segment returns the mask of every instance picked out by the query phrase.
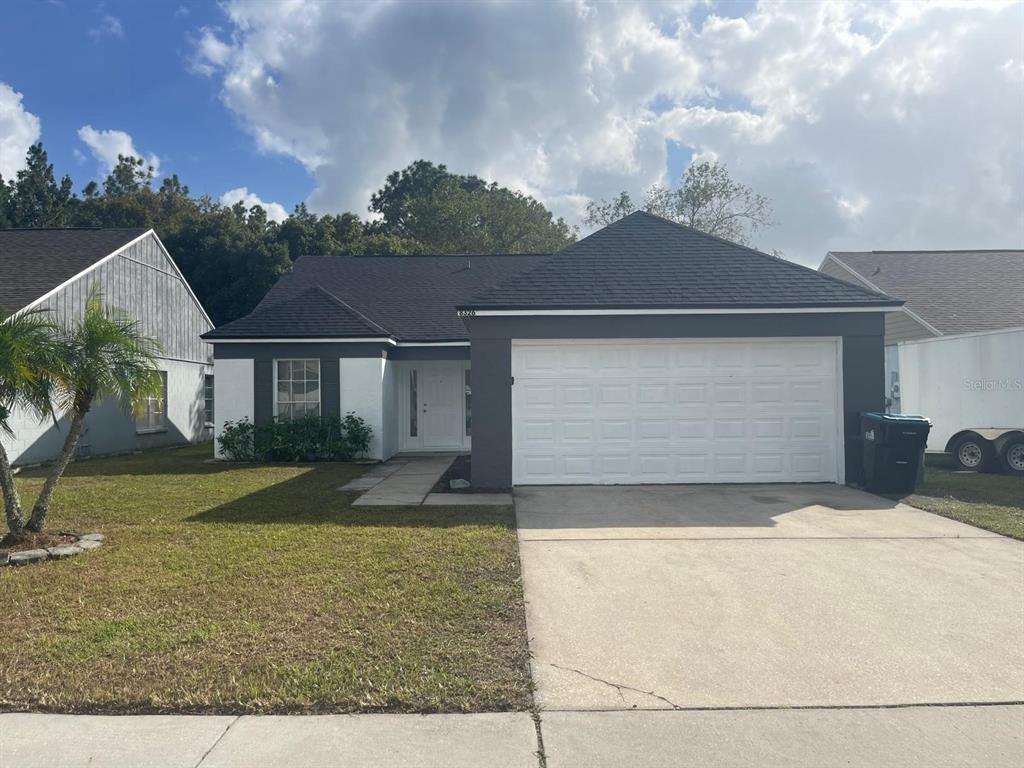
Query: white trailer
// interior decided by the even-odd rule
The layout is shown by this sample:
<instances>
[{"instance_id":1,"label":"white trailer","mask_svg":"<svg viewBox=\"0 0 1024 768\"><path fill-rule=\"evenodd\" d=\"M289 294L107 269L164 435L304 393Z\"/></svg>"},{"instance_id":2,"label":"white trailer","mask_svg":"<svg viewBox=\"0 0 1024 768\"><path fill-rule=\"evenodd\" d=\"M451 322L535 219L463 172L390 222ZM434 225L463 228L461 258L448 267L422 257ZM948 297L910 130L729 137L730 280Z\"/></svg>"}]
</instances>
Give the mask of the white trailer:
<instances>
[{"instance_id":1,"label":"white trailer","mask_svg":"<svg viewBox=\"0 0 1024 768\"><path fill-rule=\"evenodd\" d=\"M960 466L979 469L996 468L1002 459L1003 468L1016 474L1024 472L1024 387L1024 327L907 341L898 344L899 391L901 411L929 417L933 425L926 450L952 452Z\"/></svg>"}]
</instances>

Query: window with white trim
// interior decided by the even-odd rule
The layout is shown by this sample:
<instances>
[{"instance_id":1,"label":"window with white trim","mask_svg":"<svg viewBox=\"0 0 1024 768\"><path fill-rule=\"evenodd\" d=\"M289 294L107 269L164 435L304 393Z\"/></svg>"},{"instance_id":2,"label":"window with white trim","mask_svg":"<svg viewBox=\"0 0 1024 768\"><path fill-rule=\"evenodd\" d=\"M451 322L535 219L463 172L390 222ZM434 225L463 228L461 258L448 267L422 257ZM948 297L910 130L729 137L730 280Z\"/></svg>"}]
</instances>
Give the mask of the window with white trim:
<instances>
[{"instance_id":1,"label":"window with white trim","mask_svg":"<svg viewBox=\"0 0 1024 768\"><path fill-rule=\"evenodd\" d=\"M214 426L214 375L207 373L204 377L204 421L206 426Z\"/></svg>"},{"instance_id":2,"label":"window with white trim","mask_svg":"<svg viewBox=\"0 0 1024 768\"><path fill-rule=\"evenodd\" d=\"M320 359L276 360L275 415L282 419L300 418L309 415L319 416L321 412L320 379Z\"/></svg>"},{"instance_id":3,"label":"window with white trim","mask_svg":"<svg viewBox=\"0 0 1024 768\"><path fill-rule=\"evenodd\" d=\"M137 433L161 432L167 429L166 411L167 399L167 373L159 370L160 384L160 390L158 395L147 397L141 404L135 418Z\"/></svg>"}]
</instances>

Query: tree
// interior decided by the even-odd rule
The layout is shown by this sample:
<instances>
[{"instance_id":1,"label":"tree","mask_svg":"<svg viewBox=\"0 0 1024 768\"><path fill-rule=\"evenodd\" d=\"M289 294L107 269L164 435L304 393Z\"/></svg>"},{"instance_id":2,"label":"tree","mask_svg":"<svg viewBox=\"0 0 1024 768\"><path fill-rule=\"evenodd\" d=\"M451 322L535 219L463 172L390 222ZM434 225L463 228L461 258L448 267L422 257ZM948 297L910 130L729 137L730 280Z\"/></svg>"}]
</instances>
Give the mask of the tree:
<instances>
[{"instance_id":1,"label":"tree","mask_svg":"<svg viewBox=\"0 0 1024 768\"><path fill-rule=\"evenodd\" d=\"M748 186L732 179L725 164L705 161L690 166L687 170L681 186L674 190L657 184L647 192L642 209L710 234L742 244L748 244L752 235L759 230L773 224L771 207L766 197L755 192ZM618 198L588 203L585 223L592 226L610 224L636 209L627 192L622 192Z\"/></svg>"},{"instance_id":2,"label":"tree","mask_svg":"<svg viewBox=\"0 0 1024 768\"><path fill-rule=\"evenodd\" d=\"M456 253L545 252L559 250L574 241L574 233L561 218L557 219L536 199L473 176L451 174L445 166L419 159L403 170L389 174L383 187L371 196L370 210L380 215L380 221L367 226L370 232L381 232L416 241L427 253Z\"/></svg>"},{"instance_id":3,"label":"tree","mask_svg":"<svg viewBox=\"0 0 1024 768\"><path fill-rule=\"evenodd\" d=\"M162 395L162 385L154 359L159 351L157 341L141 333L138 323L119 310L104 306L100 293L93 291L88 297L83 318L61 334L59 340L59 363L55 375L55 391L58 410L69 418L69 428L60 454L53 465L36 501L26 528L34 532L41 532L48 514L54 491L74 453L83 430L85 418L94 404L107 399L116 399L126 408L137 408L144 398Z\"/></svg>"},{"instance_id":4,"label":"tree","mask_svg":"<svg viewBox=\"0 0 1024 768\"><path fill-rule=\"evenodd\" d=\"M16 180L7 197L5 217L11 227L48 227L67 226L71 223L75 199L72 192L72 182L69 176L64 176L59 184L55 180L54 170L41 143L35 143L29 149L26 156L26 167L16 173Z\"/></svg>"},{"instance_id":5,"label":"tree","mask_svg":"<svg viewBox=\"0 0 1024 768\"><path fill-rule=\"evenodd\" d=\"M13 436L10 419L15 408L25 409L42 419L54 416L51 401L52 384L59 370L60 350L54 335L56 327L42 310L32 310L0 319L0 432ZM23 513L8 455L0 441L0 488L2 492L8 528L13 536L21 535L24 527Z\"/></svg>"}]
</instances>

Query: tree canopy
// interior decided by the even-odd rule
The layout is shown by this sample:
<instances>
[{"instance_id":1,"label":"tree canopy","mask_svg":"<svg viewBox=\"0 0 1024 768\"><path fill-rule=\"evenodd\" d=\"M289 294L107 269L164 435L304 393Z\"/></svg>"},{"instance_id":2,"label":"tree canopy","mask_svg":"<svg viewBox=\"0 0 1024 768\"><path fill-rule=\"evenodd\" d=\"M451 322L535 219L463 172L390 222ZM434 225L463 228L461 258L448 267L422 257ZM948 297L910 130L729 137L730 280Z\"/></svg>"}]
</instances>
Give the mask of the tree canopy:
<instances>
[{"instance_id":1,"label":"tree canopy","mask_svg":"<svg viewBox=\"0 0 1024 768\"><path fill-rule=\"evenodd\" d=\"M749 244L752 235L762 228L773 225L772 212L767 198L745 185L732 179L726 166L716 162L703 161L689 166L679 187L674 189L661 185L652 186L648 191L639 209L670 219L710 234L743 244ZM585 221L588 225L607 225L638 209L628 192L623 191L617 197L588 203Z\"/></svg>"},{"instance_id":2,"label":"tree canopy","mask_svg":"<svg viewBox=\"0 0 1024 768\"><path fill-rule=\"evenodd\" d=\"M71 177L57 179L41 142L28 149L26 167L11 180L0 179L0 227L88 226L95 227L152 227L166 245L214 322L218 325L248 313L298 257L311 254L340 256L528 252L551 252L572 243L576 233L561 219L556 219L538 200L476 177L453 174L444 166L421 160L388 175L381 189L372 196L366 221L355 213L315 214L301 202L283 223L272 222L260 206L224 205L207 196L194 196L175 174L155 185L154 170L139 158L122 156L102 184L91 180L76 195Z\"/></svg>"}]
</instances>

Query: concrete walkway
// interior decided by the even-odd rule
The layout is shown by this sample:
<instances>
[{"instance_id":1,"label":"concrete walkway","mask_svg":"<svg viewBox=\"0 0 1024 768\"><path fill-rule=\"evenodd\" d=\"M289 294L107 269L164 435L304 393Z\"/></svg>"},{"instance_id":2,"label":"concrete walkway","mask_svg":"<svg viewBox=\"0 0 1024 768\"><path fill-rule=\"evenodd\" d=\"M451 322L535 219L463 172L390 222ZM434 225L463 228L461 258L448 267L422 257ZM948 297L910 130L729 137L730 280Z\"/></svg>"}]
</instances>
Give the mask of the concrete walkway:
<instances>
[{"instance_id":1,"label":"concrete walkway","mask_svg":"<svg viewBox=\"0 0 1024 768\"><path fill-rule=\"evenodd\" d=\"M282 768L538 768L536 727L528 712L460 715L340 715L318 716L108 716L25 714L0 714L0 766L6 768Z\"/></svg>"},{"instance_id":2,"label":"concrete walkway","mask_svg":"<svg viewBox=\"0 0 1024 768\"><path fill-rule=\"evenodd\" d=\"M353 502L353 506L406 506L410 505L445 506L480 506L513 505L512 494L504 493L431 493L432 489L454 460L454 455L441 454L428 456L399 456L374 466L338 490L343 491L364 491L363 495Z\"/></svg>"},{"instance_id":3,"label":"concrete walkway","mask_svg":"<svg viewBox=\"0 0 1024 768\"><path fill-rule=\"evenodd\" d=\"M393 458L369 470L361 476L339 490L366 490L364 494L353 502L353 506L381 506L420 505L436 483L452 463L453 457L449 455Z\"/></svg>"}]
</instances>

